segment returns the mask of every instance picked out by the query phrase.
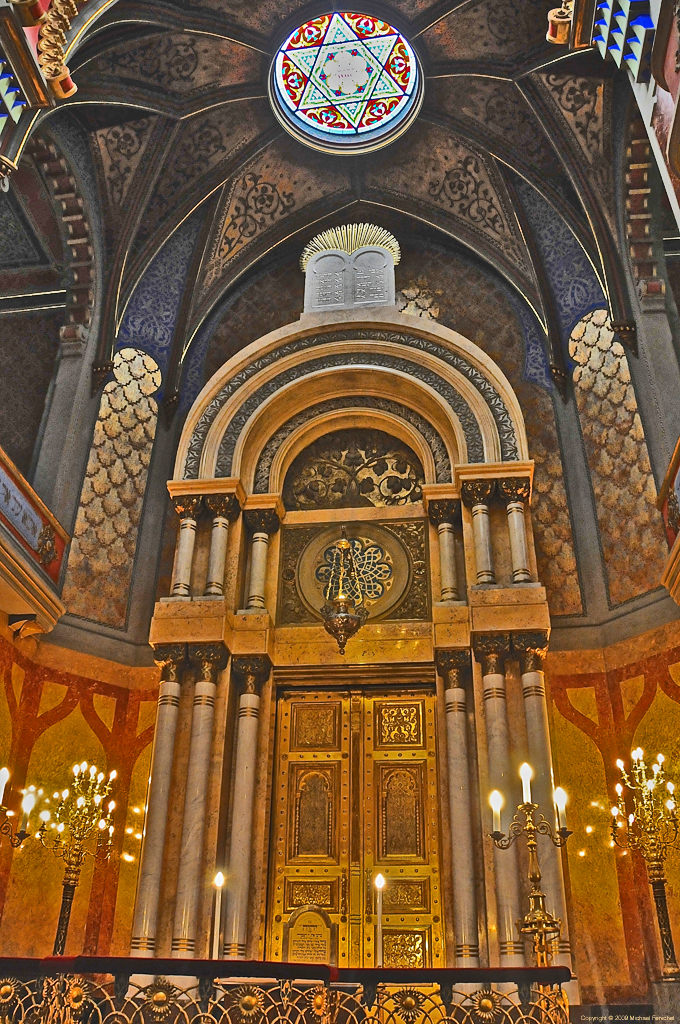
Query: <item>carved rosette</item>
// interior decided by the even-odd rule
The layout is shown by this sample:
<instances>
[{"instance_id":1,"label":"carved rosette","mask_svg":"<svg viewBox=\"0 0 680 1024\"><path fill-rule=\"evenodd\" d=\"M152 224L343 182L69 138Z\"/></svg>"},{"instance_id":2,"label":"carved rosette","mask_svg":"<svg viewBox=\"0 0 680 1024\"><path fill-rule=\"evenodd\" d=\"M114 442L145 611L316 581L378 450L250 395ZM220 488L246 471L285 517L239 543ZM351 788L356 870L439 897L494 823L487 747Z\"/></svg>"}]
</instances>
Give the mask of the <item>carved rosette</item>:
<instances>
[{"instance_id":1,"label":"carved rosette","mask_svg":"<svg viewBox=\"0 0 680 1024\"><path fill-rule=\"evenodd\" d=\"M176 512L181 520L197 520L202 509L203 496L199 495L184 495L173 498L173 504Z\"/></svg>"},{"instance_id":2,"label":"carved rosette","mask_svg":"<svg viewBox=\"0 0 680 1024\"><path fill-rule=\"evenodd\" d=\"M433 499L428 502L428 517L433 525L438 526L443 523L447 523L454 524L460 515L460 501L453 499Z\"/></svg>"},{"instance_id":3,"label":"carved rosette","mask_svg":"<svg viewBox=\"0 0 680 1024\"><path fill-rule=\"evenodd\" d=\"M471 508L477 505L489 505L496 492L496 481L492 480L480 480L476 481L464 481L461 488L461 497L463 502L467 507Z\"/></svg>"},{"instance_id":4,"label":"carved rosette","mask_svg":"<svg viewBox=\"0 0 680 1024\"><path fill-rule=\"evenodd\" d=\"M223 643L215 643L211 644L188 644L188 656L191 663L198 671L200 679L205 682L216 683L217 674L226 666L229 651Z\"/></svg>"},{"instance_id":5,"label":"carved rosette","mask_svg":"<svg viewBox=\"0 0 680 1024\"><path fill-rule=\"evenodd\" d=\"M154 647L154 661L161 669L161 682L177 682L181 681L182 670L187 660L187 644L161 644Z\"/></svg>"},{"instance_id":6,"label":"carved rosette","mask_svg":"<svg viewBox=\"0 0 680 1024\"><path fill-rule=\"evenodd\" d=\"M497 482L497 488L499 496L506 504L512 502L524 502L529 499L531 491L530 482L528 478L524 477L503 478Z\"/></svg>"},{"instance_id":7,"label":"carved rosette","mask_svg":"<svg viewBox=\"0 0 680 1024\"><path fill-rule=\"evenodd\" d=\"M277 532L281 523L277 512L273 509L247 509L244 513L244 521L248 530L253 534L258 533L264 533L270 536Z\"/></svg>"},{"instance_id":8,"label":"carved rosette","mask_svg":"<svg viewBox=\"0 0 680 1024\"><path fill-rule=\"evenodd\" d=\"M240 514L241 508L237 498L235 494L216 494L207 496L204 499L205 505L208 511L213 518L222 518L226 519L230 522L234 522Z\"/></svg>"},{"instance_id":9,"label":"carved rosette","mask_svg":"<svg viewBox=\"0 0 680 1024\"><path fill-rule=\"evenodd\" d=\"M505 668L505 660L510 653L510 633L477 634L473 639L473 648L476 660L481 663L483 676L494 674L504 674Z\"/></svg>"},{"instance_id":10,"label":"carved rosette","mask_svg":"<svg viewBox=\"0 0 680 1024\"><path fill-rule=\"evenodd\" d=\"M512 652L519 658L521 674L543 671L543 664L548 648L548 632L543 630L536 631L512 633Z\"/></svg>"},{"instance_id":11,"label":"carved rosette","mask_svg":"<svg viewBox=\"0 0 680 1024\"><path fill-rule=\"evenodd\" d=\"M438 672L445 682L445 688L464 687L468 680L470 667L470 649L445 650L439 649L436 652L436 663Z\"/></svg>"},{"instance_id":12,"label":"carved rosette","mask_svg":"<svg viewBox=\"0 0 680 1024\"><path fill-rule=\"evenodd\" d=\"M271 661L268 655L252 655L247 657L239 656L232 658L232 675L236 680L243 693L259 693L261 687L268 678L271 670Z\"/></svg>"}]
</instances>

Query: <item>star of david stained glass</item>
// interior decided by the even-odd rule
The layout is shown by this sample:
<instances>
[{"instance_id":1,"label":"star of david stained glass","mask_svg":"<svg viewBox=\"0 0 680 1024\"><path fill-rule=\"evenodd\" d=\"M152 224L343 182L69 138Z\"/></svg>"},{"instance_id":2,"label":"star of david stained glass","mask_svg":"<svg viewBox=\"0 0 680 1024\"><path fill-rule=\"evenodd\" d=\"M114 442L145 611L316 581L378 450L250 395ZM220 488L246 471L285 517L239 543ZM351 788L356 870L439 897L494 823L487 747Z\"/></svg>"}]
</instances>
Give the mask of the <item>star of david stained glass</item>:
<instances>
[{"instance_id":1,"label":"star of david stained glass","mask_svg":"<svg viewBox=\"0 0 680 1024\"><path fill-rule=\"evenodd\" d=\"M286 129L303 143L326 152L363 153L382 147L403 133L417 116L422 102L423 80L416 53L404 36L385 21L361 13L335 12L306 22L291 33L277 52L271 68L270 94L275 114Z\"/></svg>"}]
</instances>

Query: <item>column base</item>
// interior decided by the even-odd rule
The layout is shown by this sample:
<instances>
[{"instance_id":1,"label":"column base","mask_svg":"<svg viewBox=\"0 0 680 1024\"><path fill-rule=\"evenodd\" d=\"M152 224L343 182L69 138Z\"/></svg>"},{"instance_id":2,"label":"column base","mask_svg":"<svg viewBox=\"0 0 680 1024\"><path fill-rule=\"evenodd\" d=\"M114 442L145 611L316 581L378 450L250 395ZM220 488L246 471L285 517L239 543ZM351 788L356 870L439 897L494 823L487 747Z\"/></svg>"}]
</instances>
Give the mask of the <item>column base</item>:
<instances>
[{"instance_id":1,"label":"column base","mask_svg":"<svg viewBox=\"0 0 680 1024\"><path fill-rule=\"evenodd\" d=\"M190 596L175 595L177 596L161 597L159 600L160 603L191 602L192 599Z\"/></svg>"},{"instance_id":2,"label":"column base","mask_svg":"<svg viewBox=\"0 0 680 1024\"><path fill-rule=\"evenodd\" d=\"M653 1004L655 1016L680 1017L680 980L676 978L672 979L668 978L652 983L650 994Z\"/></svg>"}]
</instances>

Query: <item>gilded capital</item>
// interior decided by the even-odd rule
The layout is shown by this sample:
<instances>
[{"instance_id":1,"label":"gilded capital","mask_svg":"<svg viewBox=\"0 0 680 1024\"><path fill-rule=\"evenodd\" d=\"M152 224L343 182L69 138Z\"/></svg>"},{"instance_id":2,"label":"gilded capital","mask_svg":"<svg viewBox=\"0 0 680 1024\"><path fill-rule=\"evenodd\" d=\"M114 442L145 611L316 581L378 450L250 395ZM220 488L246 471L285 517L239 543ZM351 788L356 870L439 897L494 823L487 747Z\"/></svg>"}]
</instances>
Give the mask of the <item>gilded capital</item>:
<instances>
[{"instance_id":1,"label":"gilded capital","mask_svg":"<svg viewBox=\"0 0 680 1024\"><path fill-rule=\"evenodd\" d=\"M473 648L476 660L480 662L482 666L483 675L498 674L504 674L505 660L510 652L510 633L494 633L477 635L473 636Z\"/></svg>"},{"instance_id":2,"label":"gilded capital","mask_svg":"<svg viewBox=\"0 0 680 1024\"><path fill-rule=\"evenodd\" d=\"M497 482L497 486L499 495L504 502L517 501L528 501L531 492L530 483L528 477L510 477L501 479Z\"/></svg>"},{"instance_id":3,"label":"gilded capital","mask_svg":"<svg viewBox=\"0 0 680 1024\"><path fill-rule=\"evenodd\" d=\"M449 523L453 524L459 515L460 507L460 502L455 499L433 499L428 502L428 515L431 523L437 526L443 523Z\"/></svg>"},{"instance_id":4,"label":"gilded capital","mask_svg":"<svg viewBox=\"0 0 680 1024\"><path fill-rule=\"evenodd\" d=\"M237 497L233 492L229 494L217 494L209 495L204 498L205 505L212 517L217 517L224 518L233 523L238 517L241 510Z\"/></svg>"},{"instance_id":5,"label":"gilded capital","mask_svg":"<svg viewBox=\"0 0 680 1024\"><path fill-rule=\"evenodd\" d=\"M202 680L206 682L216 683L217 673L225 667L229 652L224 643L213 643L209 644L188 644L188 656L192 665L198 669Z\"/></svg>"},{"instance_id":6,"label":"gilded capital","mask_svg":"<svg viewBox=\"0 0 680 1024\"><path fill-rule=\"evenodd\" d=\"M548 634L545 630L512 633L512 652L519 658L521 674L543 671L543 664L548 648Z\"/></svg>"},{"instance_id":7,"label":"gilded capital","mask_svg":"<svg viewBox=\"0 0 680 1024\"><path fill-rule=\"evenodd\" d=\"M203 500L202 495L182 495L177 496L172 499L175 510L181 520L189 519L196 520L200 514Z\"/></svg>"},{"instance_id":8,"label":"gilded capital","mask_svg":"<svg viewBox=\"0 0 680 1024\"><path fill-rule=\"evenodd\" d=\"M244 520L248 530L252 533L265 533L270 536L275 533L279 529L280 523L279 517L277 513L274 509L246 509L244 512Z\"/></svg>"},{"instance_id":9,"label":"gilded capital","mask_svg":"<svg viewBox=\"0 0 680 1024\"><path fill-rule=\"evenodd\" d=\"M466 507L470 507L481 504L489 504L494 495L496 488L496 480L478 480L476 481L463 481L461 489L461 498Z\"/></svg>"},{"instance_id":10,"label":"gilded capital","mask_svg":"<svg viewBox=\"0 0 680 1024\"><path fill-rule=\"evenodd\" d=\"M445 680L446 688L459 687L465 687L470 667L470 649L458 649L454 650L438 649L436 653L436 663L439 674Z\"/></svg>"},{"instance_id":11,"label":"gilded capital","mask_svg":"<svg viewBox=\"0 0 680 1024\"><path fill-rule=\"evenodd\" d=\"M232 674L236 679L243 692L250 693L257 693L269 676L271 669L271 659L266 655L253 655L246 657L241 656L232 658Z\"/></svg>"},{"instance_id":12,"label":"gilded capital","mask_svg":"<svg viewBox=\"0 0 680 1024\"><path fill-rule=\"evenodd\" d=\"M156 646L153 653L154 661L161 669L161 682L180 682L182 669L187 659L187 649L186 644L162 644Z\"/></svg>"}]
</instances>

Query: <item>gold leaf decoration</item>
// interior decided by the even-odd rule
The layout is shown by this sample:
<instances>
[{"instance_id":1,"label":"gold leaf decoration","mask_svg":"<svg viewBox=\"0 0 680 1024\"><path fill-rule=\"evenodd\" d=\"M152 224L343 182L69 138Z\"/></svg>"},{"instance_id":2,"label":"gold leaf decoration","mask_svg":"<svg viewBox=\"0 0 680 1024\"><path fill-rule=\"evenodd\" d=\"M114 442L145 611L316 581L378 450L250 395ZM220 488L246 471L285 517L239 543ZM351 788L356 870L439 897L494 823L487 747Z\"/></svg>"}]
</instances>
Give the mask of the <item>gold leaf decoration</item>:
<instances>
[{"instance_id":1,"label":"gold leaf decoration","mask_svg":"<svg viewBox=\"0 0 680 1024\"><path fill-rule=\"evenodd\" d=\"M367 223L341 225L322 232L311 240L304 249L300 259L301 270L305 271L309 262L313 256L320 252L335 249L351 254L362 247L374 245L387 249L392 256L395 266L400 262L401 254L399 243L390 232L383 228Z\"/></svg>"}]
</instances>

